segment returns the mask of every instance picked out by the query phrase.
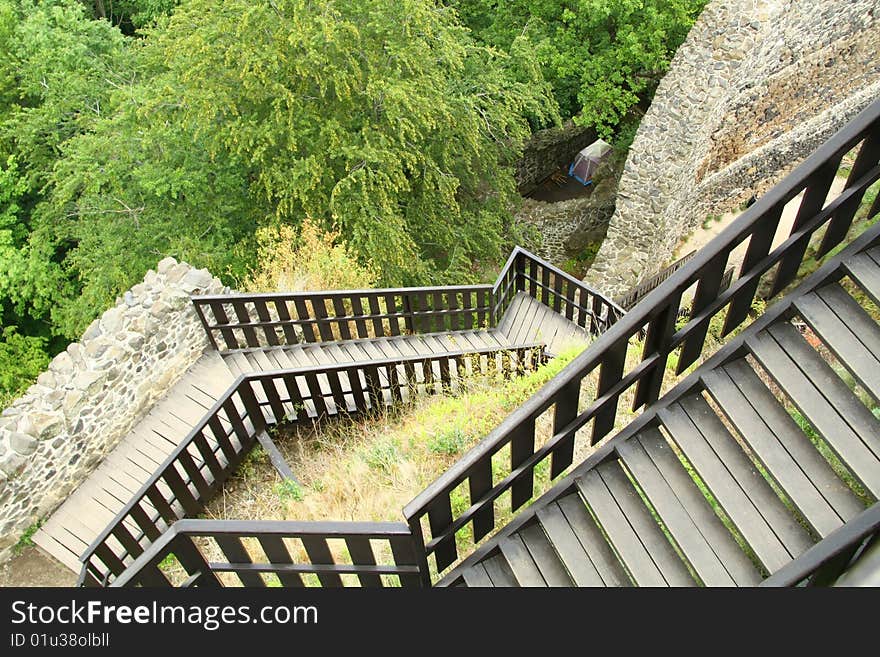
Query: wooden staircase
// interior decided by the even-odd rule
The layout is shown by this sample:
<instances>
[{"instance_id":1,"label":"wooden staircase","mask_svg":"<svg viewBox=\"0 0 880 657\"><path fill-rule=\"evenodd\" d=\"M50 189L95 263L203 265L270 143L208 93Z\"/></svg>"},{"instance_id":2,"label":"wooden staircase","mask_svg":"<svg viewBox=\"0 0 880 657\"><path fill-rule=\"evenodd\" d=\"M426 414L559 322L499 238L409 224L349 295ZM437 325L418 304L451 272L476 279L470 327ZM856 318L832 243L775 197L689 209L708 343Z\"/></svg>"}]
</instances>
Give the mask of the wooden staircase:
<instances>
[{"instance_id":1,"label":"wooden staircase","mask_svg":"<svg viewBox=\"0 0 880 657\"><path fill-rule=\"evenodd\" d=\"M601 461L575 474L569 487L525 512L528 517L514 531L502 533L477 561L451 571L442 584L454 586L746 586L759 584L860 514L880 497L880 422L851 386L856 381L875 410L880 402L880 326L875 318L880 302L880 245L846 257L837 275L849 277L845 284L833 278L798 297L769 324L746 329L729 355L696 369L686 390L659 400L655 418L644 427L618 441Z\"/></svg>"}]
</instances>

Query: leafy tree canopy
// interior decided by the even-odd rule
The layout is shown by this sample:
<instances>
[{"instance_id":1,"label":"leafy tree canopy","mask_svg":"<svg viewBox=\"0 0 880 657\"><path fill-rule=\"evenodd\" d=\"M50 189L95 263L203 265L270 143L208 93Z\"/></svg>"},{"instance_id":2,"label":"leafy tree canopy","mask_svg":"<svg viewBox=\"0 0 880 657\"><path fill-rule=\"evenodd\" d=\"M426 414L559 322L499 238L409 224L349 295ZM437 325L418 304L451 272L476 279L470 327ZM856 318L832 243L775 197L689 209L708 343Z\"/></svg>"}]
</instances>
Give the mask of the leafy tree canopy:
<instances>
[{"instance_id":1,"label":"leafy tree canopy","mask_svg":"<svg viewBox=\"0 0 880 657\"><path fill-rule=\"evenodd\" d=\"M639 102L649 98L706 0L453 0L450 4L457 8L463 20L483 42L506 50L517 41L530 43L546 78L551 84L564 116L572 116L581 124L595 126L607 135Z\"/></svg>"}]
</instances>

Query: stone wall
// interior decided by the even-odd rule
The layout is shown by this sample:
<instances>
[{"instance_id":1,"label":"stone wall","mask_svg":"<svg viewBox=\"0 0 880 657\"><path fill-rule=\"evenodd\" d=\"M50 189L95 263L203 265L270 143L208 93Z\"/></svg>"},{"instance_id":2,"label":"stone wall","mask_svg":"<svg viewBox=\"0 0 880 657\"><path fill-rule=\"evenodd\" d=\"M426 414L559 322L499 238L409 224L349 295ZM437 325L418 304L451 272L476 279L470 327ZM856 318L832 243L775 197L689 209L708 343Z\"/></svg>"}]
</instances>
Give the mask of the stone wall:
<instances>
[{"instance_id":1,"label":"stone wall","mask_svg":"<svg viewBox=\"0 0 880 657\"><path fill-rule=\"evenodd\" d=\"M598 257L584 280L609 294L618 295L671 259L675 246L711 214L722 214L775 184L817 146L880 95L880 0L711 0L675 56L636 135L620 181L617 206Z\"/></svg>"},{"instance_id":2,"label":"stone wall","mask_svg":"<svg viewBox=\"0 0 880 657\"><path fill-rule=\"evenodd\" d=\"M20 535L37 520L52 512L197 359L209 343L189 298L190 294L220 293L228 290L208 272L167 257L98 319L91 324L81 339L56 356L26 393L0 414L0 562L7 558Z\"/></svg>"},{"instance_id":3,"label":"stone wall","mask_svg":"<svg viewBox=\"0 0 880 657\"><path fill-rule=\"evenodd\" d=\"M602 240L614 211L617 173L608 167L599 170L594 178L595 186L589 196L550 203L528 198L524 199L521 207L515 215L515 221L528 227L527 233L534 236L525 247L555 265L560 266L570 258L577 258L588 245Z\"/></svg>"},{"instance_id":4,"label":"stone wall","mask_svg":"<svg viewBox=\"0 0 880 657\"><path fill-rule=\"evenodd\" d=\"M597 135L593 129L576 126L569 120L564 125L535 132L525 145L522 157L515 163L515 178L520 193L524 195L530 193L543 180L560 167L569 164L574 158L575 154L595 140Z\"/></svg>"}]
</instances>

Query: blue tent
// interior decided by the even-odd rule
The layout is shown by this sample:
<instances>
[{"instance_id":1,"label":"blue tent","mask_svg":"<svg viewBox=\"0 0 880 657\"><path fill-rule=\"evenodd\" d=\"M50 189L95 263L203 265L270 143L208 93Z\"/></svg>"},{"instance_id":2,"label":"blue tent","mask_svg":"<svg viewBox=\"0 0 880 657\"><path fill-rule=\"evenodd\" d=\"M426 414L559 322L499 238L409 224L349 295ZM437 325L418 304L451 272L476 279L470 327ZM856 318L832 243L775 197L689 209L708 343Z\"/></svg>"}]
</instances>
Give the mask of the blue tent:
<instances>
[{"instance_id":1,"label":"blue tent","mask_svg":"<svg viewBox=\"0 0 880 657\"><path fill-rule=\"evenodd\" d=\"M592 177L601 162L608 157L612 150L612 146L603 140L599 139L583 149L577 154L568 171L569 176L574 178L584 185L589 185L592 181Z\"/></svg>"}]
</instances>

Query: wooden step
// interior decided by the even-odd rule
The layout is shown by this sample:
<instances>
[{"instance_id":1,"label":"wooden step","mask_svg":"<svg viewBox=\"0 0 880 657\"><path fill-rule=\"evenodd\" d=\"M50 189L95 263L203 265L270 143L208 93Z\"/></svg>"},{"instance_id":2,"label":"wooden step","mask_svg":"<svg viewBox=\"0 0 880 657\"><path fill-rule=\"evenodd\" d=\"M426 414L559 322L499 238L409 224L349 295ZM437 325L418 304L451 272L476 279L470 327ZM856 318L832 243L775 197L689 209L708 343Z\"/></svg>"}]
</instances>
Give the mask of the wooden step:
<instances>
[{"instance_id":1,"label":"wooden step","mask_svg":"<svg viewBox=\"0 0 880 657\"><path fill-rule=\"evenodd\" d=\"M878 262L878 257L873 258L867 253L862 253L847 259L844 263L844 268L848 271L851 278L865 291L875 304L880 305L880 262ZM872 251L876 252L877 248Z\"/></svg>"},{"instance_id":2,"label":"wooden step","mask_svg":"<svg viewBox=\"0 0 880 657\"><path fill-rule=\"evenodd\" d=\"M880 401L880 327L850 295L837 283L821 288L817 293L806 295L795 302L795 306L801 316L824 343L859 382L876 400Z\"/></svg>"},{"instance_id":3,"label":"wooden step","mask_svg":"<svg viewBox=\"0 0 880 657\"><path fill-rule=\"evenodd\" d=\"M739 359L702 376L707 389L778 486L784 492L818 536L824 537L863 510L862 505L809 440L744 359Z\"/></svg>"},{"instance_id":4,"label":"wooden step","mask_svg":"<svg viewBox=\"0 0 880 657\"><path fill-rule=\"evenodd\" d=\"M695 584L693 579L622 470L617 460L604 463L577 479L578 488L596 520L616 553L634 581L641 586L689 586Z\"/></svg>"},{"instance_id":5,"label":"wooden step","mask_svg":"<svg viewBox=\"0 0 880 657\"><path fill-rule=\"evenodd\" d=\"M482 563L488 576L494 587L517 587L518 583L506 560L503 555L499 554L483 561Z\"/></svg>"},{"instance_id":6,"label":"wooden step","mask_svg":"<svg viewBox=\"0 0 880 657\"><path fill-rule=\"evenodd\" d=\"M880 494L880 460L876 454L880 449L880 441L876 440L879 431L878 422L833 371L803 339L794 327L788 324L776 325L769 331L761 332L746 342L755 357L844 464L876 499Z\"/></svg>"},{"instance_id":7,"label":"wooden step","mask_svg":"<svg viewBox=\"0 0 880 657\"><path fill-rule=\"evenodd\" d=\"M519 534L515 534L500 542L499 546L502 553L520 587L546 587L547 584Z\"/></svg>"},{"instance_id":8,"label":"wooden step","mask_svg":"<svg viewBox=\"0 0 880 657\"><path fill-rule=\"evenodd\" d=\"M569 587L573 584L552 545L539 524L531 524L518 532L525 546L535 563L547 586L554 587Z\"/></svg>"},{"instance_id":9,"label":"wooden step","mask_svg":"<svg viewBox=\"0 0 880 657\"><path fill-rule=\"evenodd\" d=\"M576 494L571 494L538 510L537 516L552 545L573 583L580 587L623 586L632 585L628 577L587 511L582 499Z\"/></svg>"},{"instance_id":10,"label":"wooden step","mask_svg":"<svg viewBox=\"0 0 880 657\"><path fill-rule=\"evenodd\" d=\"M814 542L787 510L762 476L748 459L700 394L692 394L662 410L658 415L670 435L721 507L768 572L773 572L810 547Z\"/></svg>"},{"instance_id":11,"label":"wooden step","mask_svg":"<svg viewBox=\"0 0 880 657\"><path fill-rule=\"evenodd\" d=\"M658 430L654 428L647 430L619 447L618 452L627 468L648 499L688 562L703 584L710 586L754 585L760 581L760 574L736 542L732 534L721 522Z\"/></svg>"}]
</instances>

